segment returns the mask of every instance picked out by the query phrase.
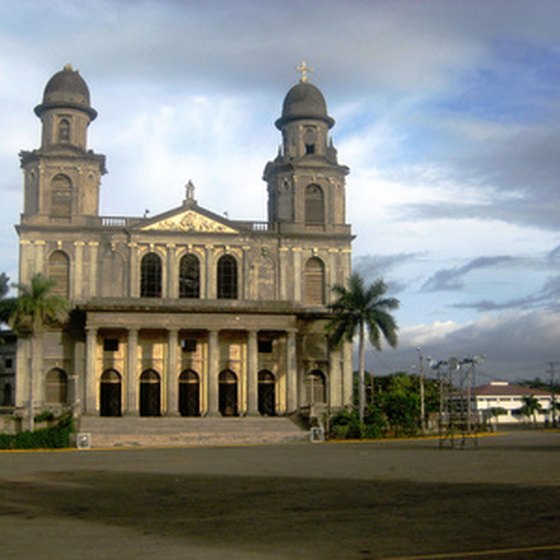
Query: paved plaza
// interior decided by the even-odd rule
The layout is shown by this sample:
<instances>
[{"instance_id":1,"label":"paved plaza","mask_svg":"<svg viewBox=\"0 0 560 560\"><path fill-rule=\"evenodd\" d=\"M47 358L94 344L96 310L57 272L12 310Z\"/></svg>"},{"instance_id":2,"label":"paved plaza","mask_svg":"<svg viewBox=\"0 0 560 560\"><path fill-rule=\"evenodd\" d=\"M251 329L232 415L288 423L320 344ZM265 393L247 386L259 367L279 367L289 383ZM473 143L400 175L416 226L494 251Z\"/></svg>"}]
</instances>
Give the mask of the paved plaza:
<instances>
[{"instance_id":1,"label":"paved plaza","mask_svg":"<svg viewBox=\"0 0 560 560\"><path fill-rule=\"evenodd\" d=\"M198 448L0 453L0 547L3 559L70 559L266 559L481 558L560 559L560 433L514 432L479 439L479 445L460 449L439 449L437 440L396 441Z\"/></svg>"}]
</instances>

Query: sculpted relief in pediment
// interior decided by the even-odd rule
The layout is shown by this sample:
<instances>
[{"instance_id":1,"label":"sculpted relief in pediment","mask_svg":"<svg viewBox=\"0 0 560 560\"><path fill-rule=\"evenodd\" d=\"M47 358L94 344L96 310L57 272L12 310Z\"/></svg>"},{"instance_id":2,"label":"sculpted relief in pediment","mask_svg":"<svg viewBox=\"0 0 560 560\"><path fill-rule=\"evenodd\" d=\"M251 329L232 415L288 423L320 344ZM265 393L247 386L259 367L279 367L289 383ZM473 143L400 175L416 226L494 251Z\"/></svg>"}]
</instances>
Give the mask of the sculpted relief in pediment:
<instances>
[{"instance_id":1,"label":"sculpted relief in pediment","mask_svg":"<svg viewBox=\"0 0 560 560\"><path fill-rule=\"evenodd\" d=\"M217 233L236 233L236 230L192 210L189 210L185 212L143 227L142 229L148 231L170 231L193 232L200 232L204 233L208 232Z\"/></svg>"}]
</instances>

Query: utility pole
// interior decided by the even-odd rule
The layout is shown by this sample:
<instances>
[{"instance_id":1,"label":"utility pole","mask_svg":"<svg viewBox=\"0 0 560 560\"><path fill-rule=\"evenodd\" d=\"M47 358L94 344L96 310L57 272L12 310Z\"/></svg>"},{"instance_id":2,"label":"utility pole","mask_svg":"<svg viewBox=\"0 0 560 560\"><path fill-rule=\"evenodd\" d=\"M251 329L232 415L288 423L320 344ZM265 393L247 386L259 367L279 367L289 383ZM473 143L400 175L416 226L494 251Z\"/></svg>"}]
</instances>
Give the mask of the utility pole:
<instances>
[{"instance_id":1,"label":"utility pole","mask_svg":"<svg viewBox=\"0 0 560 560\"><path fill-rule=\"evenodd\" d=\"M421 427L421 431L424 435L426 431L425 414L425 402L424 379L423 356L420 346L416 348L419 356L419 373L420 395L420 407Z\"/></svg>"},{"instance_id":2,"label":"utility pole","mask_svg":"<svg viewBox=\"0 0 560 560\"><path fill-rule=\"evenodd\" d=\"M551 397L552 419L552 426L555 427L557 426L556 411L555 385L555 366L559 364L560 362L554 361L547 362L549 367L548 372L551 377Z\"/></svg>"}]
</instances>

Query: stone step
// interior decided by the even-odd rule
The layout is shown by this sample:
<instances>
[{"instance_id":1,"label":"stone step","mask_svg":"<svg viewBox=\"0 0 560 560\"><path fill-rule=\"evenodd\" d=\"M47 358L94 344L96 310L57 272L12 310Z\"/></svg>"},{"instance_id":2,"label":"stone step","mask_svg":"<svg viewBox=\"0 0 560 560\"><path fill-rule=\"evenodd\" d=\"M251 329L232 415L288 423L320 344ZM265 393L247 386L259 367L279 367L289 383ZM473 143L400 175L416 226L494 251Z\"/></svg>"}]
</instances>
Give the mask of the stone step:
<instances>
[{"instance_id":1,"label":"stone step","mask_svg":"<svg viewBox=\"0 0 560 560\"><path fill-rule=\"evenodd\" d=\"M92 447L176 446L283 443L308 440L308 432L295 421L288 417L237 417L233 418L211 417L204 418L142 417L124 417L114 418L85 416L80 419L79 432L89 433Z\"/></svg>"}]
</instances>

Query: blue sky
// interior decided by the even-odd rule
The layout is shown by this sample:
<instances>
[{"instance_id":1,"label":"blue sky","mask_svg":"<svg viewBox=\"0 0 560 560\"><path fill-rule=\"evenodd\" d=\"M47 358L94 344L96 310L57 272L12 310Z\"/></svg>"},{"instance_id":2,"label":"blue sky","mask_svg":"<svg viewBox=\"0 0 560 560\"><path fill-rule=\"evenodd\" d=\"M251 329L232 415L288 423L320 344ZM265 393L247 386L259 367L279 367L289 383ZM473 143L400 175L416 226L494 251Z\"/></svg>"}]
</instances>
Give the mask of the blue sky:
<instances>
[{"instance_id":1,"label":"blue sky","mask_svg":"<svg viewBox=\"0 0 560 560\"><path fill-rule=\"evenodd\" d=\"M266 196L262 173L265 163L275 156L280 137L273 123L280 113L283 97L298 78L295 66L304 59L315 69L310 78L323 92L336 123L332 133L340 161L351 168L347 186L348 218L356 235L354 267L370 280L383 275L399 300L400 349L368 354L368 366L379 374L410 367L417 362L416 346L435 358L487 356L480 373L487 378L518 379L545 375L547 361L559 360L560 230L560 3L546 0L362 1L357 0L247 1L4 0L0 5L0 227L0 269L17 279L17 240L13 227L22 208L22 180L17 153L39 147L40 124L33 112L51 75L70 62L87 81L99 117L90 128L90 148L106 155L109 172L102 182L101 212L105 215L142 215L147 208L152 215L180 204L189 178L196 184L199 204L238 219L266 219Z\"/></svg>"}]
</instances>

